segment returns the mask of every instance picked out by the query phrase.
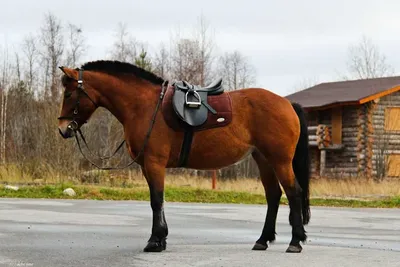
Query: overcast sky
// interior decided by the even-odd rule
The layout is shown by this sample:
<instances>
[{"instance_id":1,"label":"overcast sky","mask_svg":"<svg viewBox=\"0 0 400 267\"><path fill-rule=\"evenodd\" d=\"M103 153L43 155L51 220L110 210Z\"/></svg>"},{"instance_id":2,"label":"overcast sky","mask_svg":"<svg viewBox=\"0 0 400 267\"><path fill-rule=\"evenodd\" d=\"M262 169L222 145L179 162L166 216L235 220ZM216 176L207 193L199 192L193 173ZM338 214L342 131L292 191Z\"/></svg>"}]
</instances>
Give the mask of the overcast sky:
<instances>
[{"instance_id":1,"label":"overcast sky","mask_svg":"<svg viewBox=\"0 0 400 267\"><path fill-rule=\"evenodd\" d=\"M37 33L43 21L44 13L50 11L64 23L69 22L82 26L88 44L90 48L84 60L103 59L113 43L113 34L119 21L127 24L130 32L139 40L147 42L150 49L163 41L168 43L171 31L179 26L184 32L195 25L197 17L202 13L215 31L215 41L220 51L229 51L238 50L247 56L257 71L257 86L263 87L283 96L293 92L294 87L309 79L321 82L337 80L340 74L345 72L348 45L357 43L363 34L371 38L395 69L400 71L400 17L397 13L400 9L400 1L392 0L346 0L327 1L321 0L305 0L301 1L291 0L191 0L114 0L110 1L92 0L71 0L65 1L43 0L30 1L26 0L13 0L4 2L0 11L0 45L4 47L5 43L17 50L23 37L30 33Z\"/></svg>"}]
</instances>

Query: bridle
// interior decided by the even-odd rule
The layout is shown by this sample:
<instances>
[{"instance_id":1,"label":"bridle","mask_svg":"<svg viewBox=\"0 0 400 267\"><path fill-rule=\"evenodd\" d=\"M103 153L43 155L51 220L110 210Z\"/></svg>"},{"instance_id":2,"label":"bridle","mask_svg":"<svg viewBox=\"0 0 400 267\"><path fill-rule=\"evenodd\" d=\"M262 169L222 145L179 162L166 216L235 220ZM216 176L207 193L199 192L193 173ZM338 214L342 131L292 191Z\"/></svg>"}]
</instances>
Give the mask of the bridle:
<instances>
[{"instance_id":1,"label":"bridle","mask_svg":"<svg viewBox=\"0 0 400 267\"><path fill-rule=\"evenodd\" d=\"M96 102L92 99L83 86L83 69L77 69L78 71L78 77L77 84L78 82L77 89L77 94L78 94L74 110L72 116L62 116L58 117L59 120L62 119L72 120L71 121L67 127L73 131L77 131L79 127L79 122L78 124L79 115L78 117L79 112L80 102L80 96L82 92L91 102L92 102L96 109L99 107ZM82 124L83 124L87 123L86 122L85 120Z\"/></svg>"},{"instance_id":2,"label":"bridle","mask_svg":"<svg viewBox=\"0 0 400 267\"><path fill-rule=\"evenodd\" d=\"M128 167L135 163L143 152L147 144L154 125L157 113L159 109L161 103L164 97L168 81L164 81L162 85L160 95L158 99L157 105L152 117L149 128L147 133L142 147L140 151L135 158L129 163L124 166L120 167L102 167L95 163L91 160L83 153L79 139L77 133L80 135L86 147L91 155L94 156L94 155L90 150L85 138L79 126L79 117L80 97L82 93L92 102L96 109L100 106L92 99L88 93L84 88L83 83L83 71L85 70L78 68L77 93L77 98L74 110L72 116L61 116L57 119L64 119L71 120L67 127L71 130L75 132L75 138L79 149L84 158L90 162L94 166L102 170L123 169ZM104 160L112 158L122 147L126 140L123 140L113 153L109 156L100 156L99 159ZM82 125L86 123L88 121L83 121Z\"/></svg>"}]
</instances>

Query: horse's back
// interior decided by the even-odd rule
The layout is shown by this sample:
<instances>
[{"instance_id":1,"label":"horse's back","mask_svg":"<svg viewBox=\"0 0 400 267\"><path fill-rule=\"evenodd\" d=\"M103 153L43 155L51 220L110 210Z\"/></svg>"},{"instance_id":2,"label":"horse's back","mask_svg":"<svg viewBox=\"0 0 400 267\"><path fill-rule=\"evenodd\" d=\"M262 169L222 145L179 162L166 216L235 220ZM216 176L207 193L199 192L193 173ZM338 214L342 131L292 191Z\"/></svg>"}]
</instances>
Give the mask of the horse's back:
<instances>
[{"instance_id":1,"label":"horse's back","mask_svg":"<svg viewBox=\"0 0 400 267\"><path fill-rule=\"evenodd\" d=\"M248 88L235 91L227 92L230 94L232 101L233 117L237 117L247 122L256 128L267 123L275 127L278 121L282 128L287 124L297 123L298 119L290 101L289 100L274 93L266 89L260 88ZM275 129L281 128L279 127Z\"/></svg>"}]
</instances>

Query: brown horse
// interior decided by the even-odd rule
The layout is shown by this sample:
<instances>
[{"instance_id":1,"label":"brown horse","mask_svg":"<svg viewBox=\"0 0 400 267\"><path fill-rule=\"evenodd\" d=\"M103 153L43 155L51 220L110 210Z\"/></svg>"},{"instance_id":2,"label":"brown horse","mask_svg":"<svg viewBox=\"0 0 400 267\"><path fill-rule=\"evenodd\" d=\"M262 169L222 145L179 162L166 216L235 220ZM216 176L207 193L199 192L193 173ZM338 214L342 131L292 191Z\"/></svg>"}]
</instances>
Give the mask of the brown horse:
<instances>
[{"instance_id":1,"label":"brown horse","mask_svg":"<svg viewBox=\"0 0 400 267\"><path fill-rule=\"evenodd\" d=\"M265 89L257 88L250 88L223 93L221 95L229 98L231 107L230 120L225 126L216 127L194 132L190 153L186 159L185 168L204 170L217 169L232 165L251 153L258 166L268 205L264 226L261 235L254 245L253 250L266 250L269 242L275 241L276 218L282 193L280 185L282 186L288 199L290 208L289 221L292 227L292 239L286 252L301 252L302 248L299 242L304 242L307 238L304 227L310 220L309 197L309 157L307 124L302 107ZM131 156L140 165L149 187L153 217L152 232L144 251L149 252L158 252L166 249L166 240L168 229L163 207L164 199L164 181L167 168L181 167L179 160L185 132L176 130L168 124L164 112L157 112L164 97L167 82L152 73L131 64L114 61L95 61L87 63L80 69L60 67L64 74L62 81L65 91L59 123L60 134L65 138L76 137L76 133L98 107L104 107L112 113L123 126L126 145ZM215 104L219 101L217 96Z\"/></svg>"}]
</instances>

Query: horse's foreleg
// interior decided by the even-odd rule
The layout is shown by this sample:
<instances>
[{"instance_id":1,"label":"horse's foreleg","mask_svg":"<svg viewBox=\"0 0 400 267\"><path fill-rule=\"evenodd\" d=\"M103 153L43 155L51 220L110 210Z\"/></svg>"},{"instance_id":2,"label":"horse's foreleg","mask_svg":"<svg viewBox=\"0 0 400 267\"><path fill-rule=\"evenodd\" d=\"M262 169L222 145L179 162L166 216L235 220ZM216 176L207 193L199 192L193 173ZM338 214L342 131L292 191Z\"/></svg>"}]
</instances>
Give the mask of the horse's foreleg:
<instances>
[{"instance_id":1,"label":"horse's foreleg","mask_svg":"<svg viewBox=\"0 0 400 267\"><path fill-rule=\"evenodd\" d=\"M268 205L267 212L263 229L260 238L258 239L253 247L253 250L266 250L268 247L268 242L271 242L275 240L276 228L276 220L280 201L282 193L279 183L277 179L273 170L263 155L259 152L255 151L252 155L258 166L261 178L262 184L263 184Z\"/></svg>"},{"instance_id":2,"label":"horse's foreleg","mask_svg":"<svg viewBox=\"0 0 400 267\"><path fill-rule=\"evenodd\" d=\"M151 236L146 247L144 248L144 252L160 252L166 249L166 238L168 234L168 228L165 217L163 205L164 203L164 189L165 167L154 164L146 164L142 170L145 177L149 186L151 206L153 214L152 231Z\"/></svg>"}]
</instances>

